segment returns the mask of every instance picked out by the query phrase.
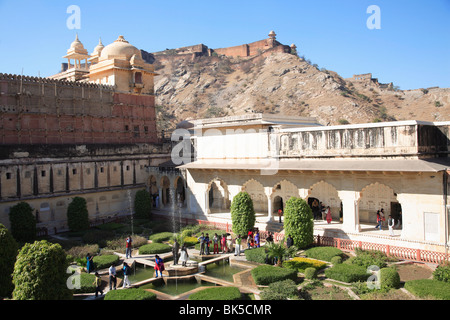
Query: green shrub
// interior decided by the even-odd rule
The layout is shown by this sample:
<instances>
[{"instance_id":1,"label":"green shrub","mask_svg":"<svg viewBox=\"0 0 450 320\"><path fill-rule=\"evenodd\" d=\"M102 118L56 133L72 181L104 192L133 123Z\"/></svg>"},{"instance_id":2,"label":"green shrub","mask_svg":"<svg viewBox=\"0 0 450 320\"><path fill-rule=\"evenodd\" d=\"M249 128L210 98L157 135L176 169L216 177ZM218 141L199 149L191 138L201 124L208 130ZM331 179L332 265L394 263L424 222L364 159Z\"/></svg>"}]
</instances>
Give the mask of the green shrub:
<instances>
[{"instance_id":1,"label":"green shrub","mask_svg":"<svg viewBox=\"0 0 450 320\"><path fill-rule=\"evenodd\" d=\"M294 299L298 298L298 289L296 284L293 280L287 279L289 280L285 280L276 282L269 284L268 288L264 288L261 292L260 296L262 300L285 300L289 298Z\"/></svg>"},{"instance_id":2,"label":"green shrub","mask_svg":"<svg viewBox=\"0 0 450 320\"><path fill-rule=\"evenodd\" d=\"M152 200L150 195L149 192L144 189L136 192L135 197L134 206L135 204L135 214L134 214L136 218L141 219L150 218L151 216L151 212Z\"/></svg>"},{"instance_id":3,"label":"green shrub","mask_svg":"<svg viewBox=\"0 0 450 320\"><path fill-rule=\"evenodd\" d=\"M85 293L94 293L96 288L94 284L95 276L94 274L82 273L80 273L80 288L76 288L72 290L74 294Z\"/></svg>"},{"instance_id":4,"label":"green shrub","mask_svg":"<svg viewBox=\"0 0 450 320\"><path fill-rule=\"evenodd\" d=\"M398 271L393 268L382 268L380 271L380 275L379 273L380 279L381 289L388 289L395 288L393 289L399 288L400 284L400 277Z\"/></svg>"},{"instance_id":5,"label":"green shrub","mask_svg":"<svg viewBox=\"0 0 450 320\"><path fill-rule=\"evenodd\" d=\"M268 285L271 283L288 279L295 280L297 279L297 273L295 270L277 267L269 265L263 265L255 268L251 270L252 277L257 285Z\"/></svg>"},{"instance_id":6,"label":"green shrub","mask_svg":"<svg viewBox=\"0 0 450 320\"><path fill-rule=\"evenodd\" d=\"M105 255L95 256L93 257L94 267L96 270L108 268L113 264L115 265L119 264L119 256L113 254L111 255Z\"/></svg>"},{"instance_id":7,"label":"green shrub","mask_svg":"<svg viewBox=\"0 0 450 320\"><path fill-rule=\"evenodd\" d=\"M317 270L324 268L326 265L326 263L315 259L306 258L302 257L296 257L292 259L283 263L283 267L284 267L296 270L298 272L303 272L308 268L313 268Z\"/></svg>"},{"instance_id":8,"label":"green shrub","mask_svg":"<svg viewBox=\"0 0 450 320\"><path fill-rule=\"evenodd\" d=\"M68 206L67 211L67 221L70 231L77 231L86 230L90 228L89 220L89 216L87 208L87 204L85 199L81 197L74 197L72 201Z\"/></svg>"},{"instance_id":9,"label":"green shrub","mask_svg":"<svg viewBox=\"0 0 450 320\"><path fill-rule=\"evenodd\" d=\"M33 210L29 204L25 202L21 202L11 207L9 217L11 228L11 232L14 238L19 242L30 242L36 240L36 219L32 212Z\"/></svg>"},{"instance_id":10,"label":"green shrub","mask_svg":"<svg viewBox=\"0 0 450 320\"><path fill-rule=\"evenodd\" d=\"M294 245L300 248L305 248L311 244L314 240L313 235L313 231L314 225L312 211L306 201L300 198L292 197L286 202L286 206L284 212L284 226L286 235L291 235L293 239Z\"/></svg>"},{"instance_id":11,"label":"green shrub","mask_svg":"<svg viewBox=\"0 0 450 320\"><path fill-rule=\"evenodd\" d=\"M352 264L353 264L364 267L366 269L370 266L375 265L379 267L381 269L387 266L387 257L384 253L380 251L368 250L362 250L357 248L355 251L356 255L356 257L352 260Z\"/></svg>"},{"instance_id":12,"label":"green shrub","mask_svg":"<svg viewBox=\"0 0 450 320\"><path fill-rule=\"evenodd\" d=\"M450 283L432 279L421 279L419 280L413 280L405 282L404 286L408 291L421 298L432 298L440 300L450 300Z\"/></svg>"},{"instance_id":13,"label":"green shrub","mask_svg":"<svg viewBox=\"0 0 450 320\"><path fill-rule=\"evenodd\" d=\"M331 262L331 259L336 256L341 256L344 254L343 253L340 249L332 247L315 247L308 249L304 252L306 256L312 258L321 260Z\"/></svg>"},{"instance_id":14,"label":"green shrub","mask_svg":"<svg viewBox=\"0 0 450 320\"><path fill-rule=\"evenodd\" d=\"M266 249L263 245L262 247L249 250L245 250L244 253L247 261L250 261L259 263L264 264L266 260L267 254Z\"/></svg>"},{"instance_id":15,"label":"green shrub","mask_svg":"<svg viewBox=\"0 0 450 320\"><path fill-rule=\"evenodd\" d=\"M156 300L157 298L156 294L150 292L143 289L135 288L129 288L131 289L114 290L108 291L105 296L103 300Z\"/></svg>"},{"instance_id":16,"label":"green shrub","mask_svg":"<svg viewBox=\"0 0 450 320\"><path fill-rule=\"evenodd\" d=\"M342 263L342 257L340 256L336 256L332 257L330 261L333 265L340 264Z\"/></svg>"},{"instance_id":17,"label":"green shrub","mask_svg":"<svg viewBox=\"0 0 450 320\"><path fill-rule=\"evenodd\" d=\"M124 227L124 224L113 222L109 222L111 223L108 223L96 226L96 229L102 230L106 230L113 231Z\"/></svg>"},{"instance_id":18,"label":"green shrub","mask_svg":"<svg viewBox=\"0 0 450 320\"><path fill-rule=\"evenodd\" d=\"M13 278L13 282L15 286L13 293L13 299L18 300L62 300L71 299L72 295L66 284L68 277L67 271L66 255L62 248L59 244L52 244L44 240L32 243L26 243L22 248L18 254L14 269Z\"/></svg>"},{"instance_id":19,"label":"green shrub","mask_svg":"<svg viewBox=\"0 0 450 320\"><path fill-rule=\"evenodd\" d=\"M357 265L345 264L339 264L325 270L326 277L336 280L346 282L348 283L360 281L366 281L370 275L370 274L366 272L366 268Z\"/></svg>"},{"instance_id":20,"label":"green shrub","mask_svg":"<svg viewBox=\"0 0 450 320\"><path fill-rule=\"evenodd\" d=\"M433 274L433 279L445 282L449 282L450 284L450 263L446 262L448 263L443 263L439 265L438 266L434 271Z\"/></svg>"},{"instance_id":21,"label":"green shrub","mask_svg":"<svg viewBox=\"0 0 450 320\"><path fill-rule=\"evenodd\" d=\"M139 254L157 254L169 252L171 251L171 246L167 245L168 244L156 243L152 243L141 246L139 249Z\"/></svg>"},{"instance_id":22,"label":"green shrub","mask_svg":"<svg viewBox=\"0 0 450 320\"><path fill-rule=\"evenodd\" d=\"M150 236L149 239L150 240L154 243L161 243L161 242L170 240L174 235L174 233L172 232L160 232L162 233L157 233Z\"/></svg>"},{"instance_id":23,"label":"green shrub","mask_svg":"<svg viewBox=\"0 0 450 320\"><path fill-rule=\"evenodd\" d=\"M246 235L250 229L253 229L256 221L255 210L254 212L253 202L250 196L247 192L239 192L233 199L230 209L231 213L232 223L232 227L233 233L242 235Z\"/></svg>"},{"instance_id":24,"label":"green shrub","mask_svg":"<svg viewBox=\"0 0 450 320\"><path fill-rule=\"evenodd\" d=\"M12 276L16 259L18 252L18 245L12 235L9 231L4 225L0 224L0 270L3 270L0 273L0 297L10 297L13 290Z\"/></svg>"},{"instance_id":25,"label":"green shrub","mask_svg":"<svg viewBox=\"0 0 450 320\"><path fill-rule=\"evenodd\" d=\"M194 293L189 296L188 300L241 300L241 293L237 287L211 287L198 291Z\"/></svg>"},{"instance_id":26,"label":"green shrub","mask_svg":"<svg viewBox=\"0 0 450 320\"><path fill-rule=\"evenodd\" d=\"M310 279L310 280L318 278L317 277L317 269L315 268L309 267L305 269L304 274L306 279Z\"/></svg>"}]
</instances>

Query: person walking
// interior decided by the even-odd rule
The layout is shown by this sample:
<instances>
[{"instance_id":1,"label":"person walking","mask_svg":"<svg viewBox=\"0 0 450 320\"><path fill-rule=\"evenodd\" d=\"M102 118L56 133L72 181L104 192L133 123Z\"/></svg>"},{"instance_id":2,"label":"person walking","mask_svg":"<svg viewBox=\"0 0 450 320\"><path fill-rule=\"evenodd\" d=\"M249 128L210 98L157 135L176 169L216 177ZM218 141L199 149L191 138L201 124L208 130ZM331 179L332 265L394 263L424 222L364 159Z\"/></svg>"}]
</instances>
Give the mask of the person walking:
<instances>
[{"instance_id":1,"label":"person walking","mask_svg":"<svg viewBox=\"0 0 450 320\"><path fill-rule=\"evenodd\" d=\"M241 246L241 236L240 234L236 237L235 242L235 254L233 255L237 256L240 256Z\"/></svg>"},{"instance_id":2,"label":"person walking","mask_svg":"<svg viewBox=\"0 0 450 320\"><path fill-rule=\"evenodd\" d=\"M221 238L221 242L222 250L223 253L227 253L228 252L227 243L227 235L225 234L223 234Z\"/></svg>"},{"instance_id":3,"label":"person walking","mask_svg":"<svg viewBox=\"0 0 450 320\"><path fill-rule=\"evenodd\" d=\"M219 254L219 247L218 249L219 242L219 238L217 234L216 232L213 238L213 254Z\"/></svg>"},{"instance_id":4,"label":"person walking","mask_svg":"<svg viewBox=\"0 0 450 320\"><path fill-rule=\"evenodd\" d=\"M161 278L163 276L161 272L165 270L163 259L158 256L160 255L155 255L155 264L154 268L156 272L156 279L158 276L158 271L160 271Z\"/></svg>"},{"instance_id":5,"label":"person walking","mask_svg":"<svg viewBox=\"0 0 450 320\"><path fill-rule=\"evenodd\" d=\"M172 245L173 261L174 261L173 265L177 265L178 264L179 256L179 244L176 238L174 241L173 247Z\"/></svg>"},{"instance_id":6,"label":"person walking","mask_svg":"<svg viewBox=\"0 0 450 320\"><path fill-rule=\"evenodd\" d=\"M89 273L93 271L94 269L93 256L90 255L90 253L87 253L86 258L86 265L87 273Z\"/></svg>"},{"instance_id":7,"label":"person walking","mask_svg":"<svg viewBox=\"0 0 450 320\"><path fill-rule=\"evenodd\" d=\"M185 267L187 266L187 262L189 257L186 246L183 242L183 244L181 248L180 260L182 264L183 267Z\"/></svg>"},{"instance_id":8,"label":"person walking","mask_svg":"<svg viewBox=\"0 0 450 320\"><path fill-rule=\"evenodd\" d=\"M388 224L389 234L390 236L394 236L394 232L393 230L395 223L395 222L391 215L389 215L388 220Z\"/></svg>"},{"instance_id":9,"label":"person walking","mask_svg":"<svg viewBox=\"0 0 450 320\"><path fill-rule=\"evenodd\" d=\"M205 245L205 249L206 255L209 255L210 254L210 250L209 245L210 247L210 240L209 235L207 232L204 239Z\"/></svg>"},{"instance_id":10,"label":"person walking","mask_svg":"<svg viewBox=\"0 0 450 320\"><path fill-rule=\"evenodd\" d=\"M130 286L131 286L131 284L128 277L131 273L131 269L129 265L125 262L123 264L123 273L124 277L123 284L123 288Z\"/></svg>"},{"instance_id":11,"label":"person walking","mask_svg":"<svg viewBox=\"0 0 450 320\"><path fill-rule=\"evenodd\" d=\"M328 224L330 224L332 220L331 210L329 206L327 206L326 209L326 220Z\"/></svg>"},{"instance_id":12,"label":"person walking","mask_svg":"<svg viewBox=\"0 0 450 320\"><path fill-rule=\"evenodd\" d=\"M376 212L377 218L377 224L375 228L377 228L375 229L379 228L381 232L382 228L382 220L380 212L380 210L377 210L377 214Z\"/></svg>"},{"instance_id":13,"label":"person walking","mask_svg":"<svg viewBox=\"0 0 450 320\"><path fill-rule=\"evenodd\" d=\"M114 284L114 289L115 291L117 286L116 269L115 267L112 263L109 269L109 288L111 291L113 287L112 284Z\"/></svg>"},{"instance_id":14,"label":"person walking","mask_svg":"<svg viewBox=\"0 0 450 320\"><path fill-rule=\"evenodd\" d=\"M203 231L200 237L198 237L198 240L200 244L200 253L198 254L202 255L205 254L205 237Z\"/></svg>"},{"instance_id":15,"label":"person walking","mask_svg":"<svg viewBox=\"0 0 450 320\"><path fill-rule=\"evenodd\" d=\"M132 250L132 240L131 236L128 236L126 240L126 259L131 258L132 258L132 254L131 256Z\"/></svg>"},{"instance_id":16,"label":"person walking","mask_svg":"<svg viewBox=\"0 0 450 320\"><path fill-rule=\"evenodd\" d=\"M103 294L103 290L101 289L102 281L102 280L98 272L95 272L95 276L94 283L93 283L95 286L95 295L96 299L98 296L99 291L102 296Z\"/></svg>"}]
</instances>

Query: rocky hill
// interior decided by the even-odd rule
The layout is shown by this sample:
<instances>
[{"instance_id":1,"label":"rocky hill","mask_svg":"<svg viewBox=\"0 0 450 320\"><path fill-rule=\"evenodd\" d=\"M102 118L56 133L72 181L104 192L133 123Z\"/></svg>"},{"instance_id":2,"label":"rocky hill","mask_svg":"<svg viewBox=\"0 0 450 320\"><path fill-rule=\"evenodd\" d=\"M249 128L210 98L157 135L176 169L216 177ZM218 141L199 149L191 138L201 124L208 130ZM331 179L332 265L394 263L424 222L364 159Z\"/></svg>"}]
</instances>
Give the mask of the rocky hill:
<instances>
[{"instance_id":1,"label":"rocky hill","mask_svg":"<svg viewBox=\"0 0 450 320\"><path fill-rule=\"evenodd\" d=\"M165 55L155 55L155 69L159 74L155 79L156 103L158 107L159 125L161 129L170 129L183 120L244 114L253 112L316 117L319 122L325 125L403 120L446 121L450 120L450 88L419 88L415 90L396 90L393 86L381 85L376 81L368 80L343 79L335 72L317 68L295 54L268 50L255 56L243 58L236 57L176 54L175 51Z\"/></svg>"}]
</instances>

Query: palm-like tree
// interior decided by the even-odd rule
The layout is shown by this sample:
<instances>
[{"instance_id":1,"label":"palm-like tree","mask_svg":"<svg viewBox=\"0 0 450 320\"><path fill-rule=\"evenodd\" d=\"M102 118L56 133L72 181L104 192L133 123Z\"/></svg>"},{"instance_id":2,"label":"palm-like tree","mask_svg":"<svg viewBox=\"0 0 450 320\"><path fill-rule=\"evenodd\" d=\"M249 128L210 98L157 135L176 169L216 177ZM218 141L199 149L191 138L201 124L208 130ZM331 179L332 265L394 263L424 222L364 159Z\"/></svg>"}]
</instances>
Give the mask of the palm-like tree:
<instances>
[{"instance_id":1,"label":"palm-like tree","mask_svg":"<svg viewBox=\"0 0 450 320\"><path fill-rule=\"evenodd\" d=\"M284 243L284 239L283 241L277 242L269 242L265 244L268 256L273 259L274 258L278 259L277 260L276 266L281 267L282 267L283 258L288 257L294 256L295 254L298 250L295 246L291 246L289 249Z\"/></svg>"}]
</instances>

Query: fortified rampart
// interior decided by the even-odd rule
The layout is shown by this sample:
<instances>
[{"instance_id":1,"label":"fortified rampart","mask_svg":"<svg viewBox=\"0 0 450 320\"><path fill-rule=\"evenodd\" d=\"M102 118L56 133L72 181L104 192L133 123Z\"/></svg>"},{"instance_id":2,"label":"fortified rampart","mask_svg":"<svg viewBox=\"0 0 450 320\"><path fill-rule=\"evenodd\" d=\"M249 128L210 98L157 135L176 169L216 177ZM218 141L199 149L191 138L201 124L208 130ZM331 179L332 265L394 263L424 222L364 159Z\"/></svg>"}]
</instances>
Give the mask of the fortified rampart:
<instances>
[{"instance_id":1,"label":"fortified rampart","mask_svg":"<svg viewBox=\"0 0 450 320\"><path fill-rule=\"evenodd\" d=\"M7 74L0 74L0 111L2 115L0 122L0 144L102 144L119 143L123 144L146 143L157 143L156 118L153 95L134 95L115 92L113 87L104 85Z\"/></svg>"}]
</instances>

